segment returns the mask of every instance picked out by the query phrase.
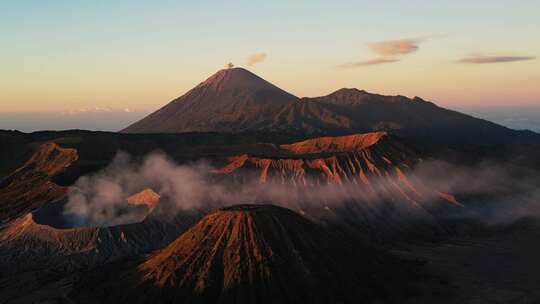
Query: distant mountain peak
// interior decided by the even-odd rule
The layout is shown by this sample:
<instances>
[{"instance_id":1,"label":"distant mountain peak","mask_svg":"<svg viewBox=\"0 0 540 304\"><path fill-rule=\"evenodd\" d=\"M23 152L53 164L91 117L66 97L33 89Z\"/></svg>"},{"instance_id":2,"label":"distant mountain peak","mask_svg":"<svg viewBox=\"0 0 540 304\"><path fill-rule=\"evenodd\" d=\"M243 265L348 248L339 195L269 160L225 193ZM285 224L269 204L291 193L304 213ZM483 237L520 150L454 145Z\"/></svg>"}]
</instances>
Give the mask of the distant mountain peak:
<instances>
[{"instance_id":1,"label":"distant mountain peak","mask_svg":"<svg viewBox=\"0 0 540 304\"><path fill-rule=\"evenodd\" d=\"M244 68L232 67L221 69L194 88L148 116L126 128L123 132L133 133L137 132L144 133L168 133L198 131L212 131L231 132L236 131L239 125L248 132L252 122L260 125L266 119L262 113L271 109L280 109L298 101L297 97L283 90Z\"/></svg>"},{"instance_id":2,"label":"distant mountain peak","mask_svg":"<svg viewBox=\"0 0 540 304\"><path fill-rule=\"evenodd\" d=\"M226 68L218 71L196 87L201 87L210 88L217 91L227 91L236 89L247 90L274 90L283 91L281 89L244 68L236 67L231 68Z\"/></svg>"},{"instance_id":3,"label":"distant mountain peak","mask_svg":"<svg viewBox=\"0 0 540 304\"><path fill-rule=\"evenodd\" d=\"M129 133L234 132L282 132L300 135L342 135L354 133L363 133L381 130L391 130L392 134L422 141L426 138L434 142L455 143L494 143L523 141L535 143L540 141L540 135L529 136L486 121L440 107L429 101L416 97L410 98L401 95L387 96L368 92L354 88L343 88L325 96L300 99L247 70L239 67L228 67L218 71L194 88L148 116L121 131Z\"/></svg>"},{"instance_id":4,"label":"distant mountain peak","mask_svg":"<svg viewBox=\"0 0 540 304\"><path fill-rule=\"evenodd\" d=\"M367 91L358 89L356 88L342 88L340 89L339 89L330 94L330 95L337 94L369 94Z\"/></svg>"}]
</instances>

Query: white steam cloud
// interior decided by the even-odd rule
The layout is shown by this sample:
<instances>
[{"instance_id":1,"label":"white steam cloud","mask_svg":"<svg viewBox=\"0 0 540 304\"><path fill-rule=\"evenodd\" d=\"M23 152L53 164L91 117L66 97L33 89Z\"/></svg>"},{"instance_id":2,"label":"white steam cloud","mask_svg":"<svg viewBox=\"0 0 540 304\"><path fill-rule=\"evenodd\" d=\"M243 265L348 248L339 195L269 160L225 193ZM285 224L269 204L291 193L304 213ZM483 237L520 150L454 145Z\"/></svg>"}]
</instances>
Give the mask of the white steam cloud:
<instances>
[{"instance_id":1,"label":"white steam cloud","mask_svg":"<svg viewBox=\"0 0 540 304\"><path fill-rule=\"evenodd\" d=\"M290 182L272 181L260 183L256 172L247 172L235 177L216 174L214 168L202 161L186 165L178 165L162 154L156 153L149 155L139 164L131 160L130 156L120 152L108 167L93 175L81 177L75 184L63 213L79 221L78 225L112 225L138 221L141 217L140 209L126 209L128 197L149 187L161 196L159 206L161 211L173 215L178 211L194 209L205 210L224 206L247 203L270 203L282 205L302 213L316 210L331 213L350 202L355 202L357 207L365 210L367 214L377 213L380 206L391 203L397 215L420 217L430 216L425 207L438 198L440 204L445 204L437 194L439 191L454 194L466 200L466 209L471 206L470 201L480 206L490 207L489 216L485 221L509 222L519 217L540 215L540 189L537 184L521 180L510 175L505 167L488 164L482 164L471 168L454 166L444 162L432 161L424 161L407 174L413 186L421 192L421 198L415 196L414 201L401 197L396 200L395 194L407 188L398 176L370 177L369 187L355 178L341 184L325 184L309 187L297 186ZM507 196L509 189L520 189L521 198L513 200L513 196ZM518 208L512 208L508 201L523 202ZM490 204L495 199L501 200L496 204ZM413 191L406 195L413 197ZM486 193L493 196L486 199ZM451 206L457 210L461 207Z\"/></svg>"},{"instance_id":2,"label":"white steam cloud","mask_svg":"<svg viewBox=\"0 0 540 304\"><path fill-rule=\"evenodd\" d=\"M146 188L150 188L160 194L161 198L174 203L174 207L180 209L200 208L207 202L211 202L222 197L224 191L220 185L208 183L203 176L211 170L206 164L202 162L187 166L178 166L161 154L153 154L146 158L141 166L135 165L127 153L119 153L108 167L94 175L81 177L74 185L75 190L70 193L64 212L91 225L112 225L120 223L131 222L141 215L125 210L127 205L126 198Z\"/></svg>"}]
</instances>

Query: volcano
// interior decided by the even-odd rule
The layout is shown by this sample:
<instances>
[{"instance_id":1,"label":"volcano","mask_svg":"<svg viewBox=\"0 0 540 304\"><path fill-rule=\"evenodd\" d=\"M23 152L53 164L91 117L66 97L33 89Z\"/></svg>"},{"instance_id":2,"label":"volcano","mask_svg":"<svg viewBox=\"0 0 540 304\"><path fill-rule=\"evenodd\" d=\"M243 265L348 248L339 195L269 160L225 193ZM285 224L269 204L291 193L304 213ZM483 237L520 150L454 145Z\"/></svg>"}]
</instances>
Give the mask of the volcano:
<instances>
[{"instance_id":1,"label":"volcano","mask_svg":"<svg viewBox=\"0 0 540 304\"><path fill-rule=\"evenodd\" d=\"M453 195L442 192L427 180L415 176L414 169L422 160L415 150L387 132L371 132L371 133L315 138L274 147L274 152L269 148L262 153L249 153L228 157L228 162L216 171L216 176L231 183L233 188L246 189L246 185L265 188L256 199L278 203L298 212L303 216L317 223L322 223L358 236L369 236L373 239L404 238L410 234L430 238L446 234L446 229L438 223L437 214L451 214L459 211L457 207L461 205Z\"/></svg>"},{"instance_id":2,"label":"volcano","mask_svg":"<svg viewBox=\"0 0 540 304\"><path fill-rule=\"evenodd\" d=\"M340 89L326 96L310 98L299 98L275 86L243 68L222 69L194 88L150 115L122 130L126 133L157 133L212 132L239 133L244 132L278 132L311 136L338 135L379 131L388 131L419 144L491 144L514 143L540 143L540 135L529 131L516 131L491 122L440 107L433 103L418 97L410 98L403 96L385 96L351 88Z\"/></svg>"},{"instance_id":3,"label":"volcano","mask_svg":"<svg viewBox=\"0 0 540 304\"><path fill-rule=\"evenodd\" d=\"M291 210L271 205L237 205L213 211L159 252L151 255L135 267L116 278L122 287L104 291L102 300L136 303L156 302L165 303L179 302L184 303L367 303L383 298L381 287L376 281L385 277L385 272L381 266L383 258L370 250L350 245L345 241L327 233L321 228ZM90 282L85 282L91 286L96 286ZM388 281L385 288L392 285Z\"/></svg>"},{"instance_id":4,"label":"volcano","mask_svg":"<svg viewBox=\"0 0 540 304\"><path fill-rule=\"evenodd\" d=\"M123 130L128 133L166 133L200 131L211 131L236 132L265 126L270 122L266 119L275 115L273 111L298 100L298 97L288 93L243 68L231 68L221 70L182 96L174 100L162 108Z\"/></svg>"}]
</instances>

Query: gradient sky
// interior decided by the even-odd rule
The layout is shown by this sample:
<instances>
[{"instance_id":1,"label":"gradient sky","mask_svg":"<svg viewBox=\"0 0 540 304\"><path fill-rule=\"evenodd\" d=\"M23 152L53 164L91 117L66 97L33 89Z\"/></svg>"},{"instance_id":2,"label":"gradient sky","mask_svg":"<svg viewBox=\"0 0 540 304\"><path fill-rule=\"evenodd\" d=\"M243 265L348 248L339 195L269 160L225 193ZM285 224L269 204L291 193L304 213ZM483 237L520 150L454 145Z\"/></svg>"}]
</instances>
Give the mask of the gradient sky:
<instances>
[{"instance_id":1,"label":"gradient sky","mask_svg":"<svg viewBox=\"0 0 540 304\"><path fill-rule=\"evenodd\" d=\"M448 107L499 105L540 105L540 57L540 1L413 1L286 1L231 1L224 3L205 1L33 1L0 1L0 112L62 112L91 107L123 111L127 108L143 112L156 109L199 83L229 62L246 67L248 56L256 63L248 69L297 96L314 96L327 94L341 87L355 87L372 92L422 97Z\"/></svg>"}]
</instances>

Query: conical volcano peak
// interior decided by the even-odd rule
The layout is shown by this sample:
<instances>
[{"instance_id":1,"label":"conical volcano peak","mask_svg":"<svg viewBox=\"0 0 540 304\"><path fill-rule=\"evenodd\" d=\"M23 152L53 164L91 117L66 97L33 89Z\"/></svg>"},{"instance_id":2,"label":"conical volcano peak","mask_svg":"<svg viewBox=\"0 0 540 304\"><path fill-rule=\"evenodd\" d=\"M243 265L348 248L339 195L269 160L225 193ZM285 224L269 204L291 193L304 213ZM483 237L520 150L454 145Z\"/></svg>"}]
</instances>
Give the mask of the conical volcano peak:
<instances>
[{"instance_id":1,"label":"conical volcano peak","mask_svg":"<svg viewBox=\"0 0 540 304\"><path fill-rule=\"evenodd\" d=\"M219 132L237 132L240 128L249 131L256 126L260 126L265 129L269 129L268 122L280 112L284 107L298 102L298 98L245 69L232 67L220 70L194 88L153 113L123 130L128 133L165 133L188 132L210 132L219 130Z\"/></svg>"},{"instance_id":2,"label":"conical volcano peak","mask_svg":"<svg viewBox=\"0 0 540 304\"><path fill-rule=\"evenodd\" d=\"M201 303L357 303L358 298L367 299L372 298L372 291L365 287L372 283L370 277L362 274L375 271L376 258L366 251L353 247L330 235L322 228L289 209L271 205L237 205L212 211L164 249L151 255L137 268L139 281L136 297L150 297L157 286L162 289L159 293L162 299L174 299L178 302L190 302L189 294L197 294Z\"/></svg>"},{"instance_id":3,"label":"conical volcano peak","mask_svg":"<svg viewBox=\"0 0 540 304\"><path fill-rule=\"evenodd\" d=\"M281 89L244 68L235 67L233 68L228 68L222 69L217 72L199 85L199 87L206 87L211 88L217 91L227 91L236 89L263 90L273 90L283 92Z\"/></svg>"}]
</instances>

